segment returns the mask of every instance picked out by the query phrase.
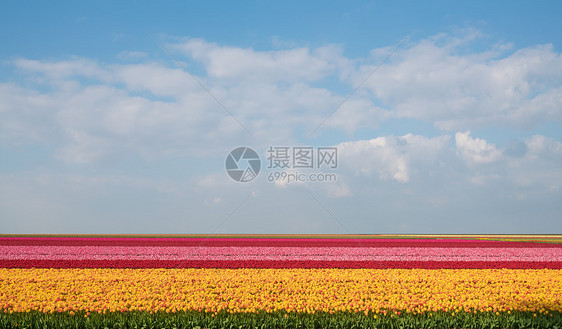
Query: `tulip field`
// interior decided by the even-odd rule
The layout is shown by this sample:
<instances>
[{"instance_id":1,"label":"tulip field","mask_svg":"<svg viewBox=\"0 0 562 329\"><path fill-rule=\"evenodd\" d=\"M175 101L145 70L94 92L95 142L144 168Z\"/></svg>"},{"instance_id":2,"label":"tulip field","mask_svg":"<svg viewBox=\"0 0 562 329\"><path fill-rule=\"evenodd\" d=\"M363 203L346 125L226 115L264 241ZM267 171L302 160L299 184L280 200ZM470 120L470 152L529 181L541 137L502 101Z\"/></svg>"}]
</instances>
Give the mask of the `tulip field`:
<instances>
[{"instance_id":1,"label":"tulip field","mask_svg":"<svg viewBox=\"0 0 562 329\"><path fill-rule=\"evenodd\" d=\"M433 236L365 235L349 236L16 236L2 235L0 239L0 328L562 328L562 235L534 236Z\"/></svg>"}]
</instances>

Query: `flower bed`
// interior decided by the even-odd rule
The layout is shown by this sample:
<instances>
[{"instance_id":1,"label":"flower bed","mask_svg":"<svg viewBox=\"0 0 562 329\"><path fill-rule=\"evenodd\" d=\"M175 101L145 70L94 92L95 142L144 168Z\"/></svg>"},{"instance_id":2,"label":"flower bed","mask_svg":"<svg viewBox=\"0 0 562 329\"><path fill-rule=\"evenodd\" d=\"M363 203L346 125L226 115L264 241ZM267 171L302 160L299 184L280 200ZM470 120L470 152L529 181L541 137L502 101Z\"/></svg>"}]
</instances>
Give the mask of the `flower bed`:
<instances>
[{"instance_id":1,"label":"flower bed","mask_svg":"<svg viewBox=\"0 0 562 329\"><path fill-rule=\"evenodd\" d=\"M449 239L380 240L318 239L267 239L83 238L5 238L0 238L0 328L40 327L60 328L69 327L181 327L356 328L393 327L416 328L492 327L513 328L526 327L553 328L562 326L562 245L556 244Z\"/></svg>"}]
</instances>

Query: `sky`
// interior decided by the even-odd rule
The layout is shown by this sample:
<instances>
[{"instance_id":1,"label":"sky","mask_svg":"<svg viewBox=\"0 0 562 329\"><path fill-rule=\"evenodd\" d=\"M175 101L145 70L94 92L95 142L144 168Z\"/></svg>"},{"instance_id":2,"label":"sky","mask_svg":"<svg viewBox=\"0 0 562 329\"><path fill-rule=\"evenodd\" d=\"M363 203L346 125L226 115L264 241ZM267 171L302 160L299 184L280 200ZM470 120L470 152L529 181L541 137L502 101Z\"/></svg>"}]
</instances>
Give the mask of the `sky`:
<instances>
[{"instance_id":1,"label":"sky","mask_svg":"<svg viewBox=\"0 0 562 329\"><path fill-rule=\"evenodd\" d=\"M560 1L355 1L244 1L240 2L66 1L45 2L17 1L2 3L0 22L0 233L111 233L122 234L303 233L358 234L399 233L495 234L500 233L562 233L562 24Z\"/></svg>"}]
</instances>

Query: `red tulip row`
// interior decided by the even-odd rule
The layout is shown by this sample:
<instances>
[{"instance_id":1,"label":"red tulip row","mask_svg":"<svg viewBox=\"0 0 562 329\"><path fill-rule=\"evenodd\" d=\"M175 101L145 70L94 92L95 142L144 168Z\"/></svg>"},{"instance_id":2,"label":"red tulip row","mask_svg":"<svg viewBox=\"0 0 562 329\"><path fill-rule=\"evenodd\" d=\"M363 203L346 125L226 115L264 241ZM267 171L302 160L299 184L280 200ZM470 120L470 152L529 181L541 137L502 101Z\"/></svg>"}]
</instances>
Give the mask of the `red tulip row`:
<instances>
[{"instance_id":1,"label":"red tulip row","mask_svg":"<svg viewBox=\"0 0 562 329\"><path fill-rule=\"evenodd\" d=\"M0 259L0 268L227 268L316 268L385 269L389 268L402 269L499 269L503 268L512 269L562 269L562 262L506 261L403 261L305 261L241 260L161 260L52 260L38 259L12 260Z\"/></svg>"},{"instance_id":2,"label":"red tulip row","mask_svg":"<svg viewBox=\"0 0 562 329\"><path fill-rule=\"evenodd\" d=\"M317 239L305 238L301 239L249 238L72 238L50 237L0 237L0 246L107 246L180 247L199 246L212 247L356 247L360 248L371 247L384 247L388 248L403 247L463 248L560 248L561 244L502 241L453 239L333 239Z\"/></svg>"}]
</instances>

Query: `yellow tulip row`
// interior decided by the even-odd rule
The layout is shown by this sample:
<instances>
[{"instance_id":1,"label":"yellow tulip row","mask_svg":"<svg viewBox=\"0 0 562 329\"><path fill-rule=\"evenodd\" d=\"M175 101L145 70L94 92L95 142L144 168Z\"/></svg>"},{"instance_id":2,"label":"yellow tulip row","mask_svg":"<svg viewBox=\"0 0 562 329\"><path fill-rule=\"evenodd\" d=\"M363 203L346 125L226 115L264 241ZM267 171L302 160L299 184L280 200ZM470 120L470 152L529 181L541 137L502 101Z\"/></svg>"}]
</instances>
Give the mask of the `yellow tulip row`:
<instances>
[{"instance_id":1,"label":"yellow tulip row","mask_svg":"<svg viewBox=\"0 0 562 329\"><path fill-rule=\"evenodd\" d=\"M281 311L303 313L348 311L372 314L391 312L421 313L442 311L451 312L496 312L529 311L542 313L562 312L562 270L466 269L458 270L398 269L141 269L0 269L0 313L38 311L46 313L83 311L100 313L121 311L174 312L193 310L208 312L252 313Z\"/></svg>"}]
</instances>

